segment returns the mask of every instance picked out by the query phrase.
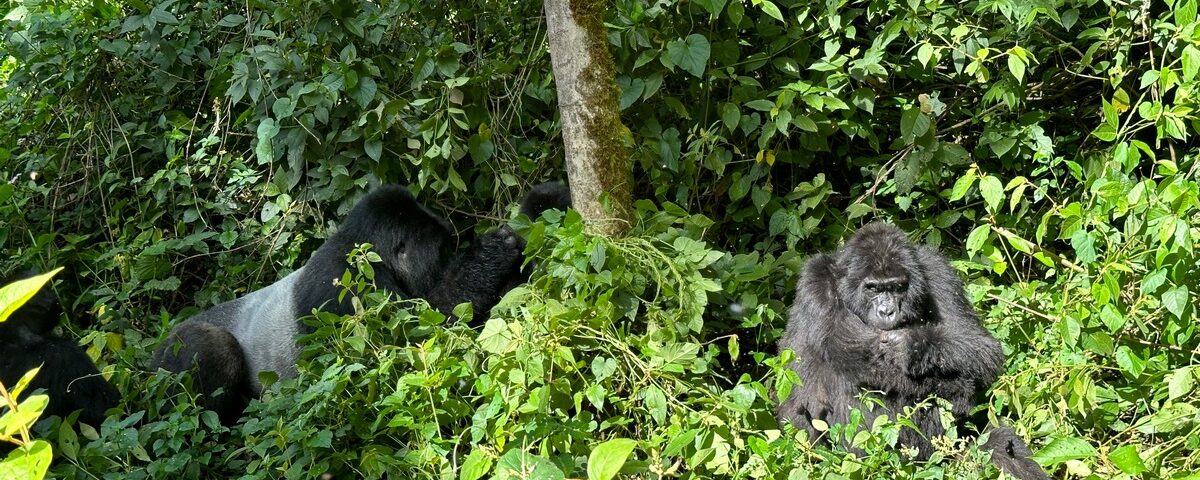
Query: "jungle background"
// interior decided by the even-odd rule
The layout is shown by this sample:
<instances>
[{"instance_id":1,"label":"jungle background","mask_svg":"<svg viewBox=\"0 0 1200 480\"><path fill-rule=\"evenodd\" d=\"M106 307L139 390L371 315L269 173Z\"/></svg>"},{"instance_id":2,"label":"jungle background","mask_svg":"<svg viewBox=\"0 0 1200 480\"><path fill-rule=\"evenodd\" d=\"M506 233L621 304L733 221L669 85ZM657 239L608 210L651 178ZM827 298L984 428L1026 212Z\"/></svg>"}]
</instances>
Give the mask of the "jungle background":
<instances>
[{"instance_id":1,"label":"jungle background","mask_svg":"<svg viewBox=\"0 0 1200 480\"><path fill-rule=\"evenodd\" d=\"M52 285L68 311L59 333L77 338L124 397L120 412L96 427L42 421L33 432L54 446L53 476L64 478L376 478L773 478L994 478L972 439L946 440L928 465L888 447L901 424L880 425L853 438L865 457L806 442L805 435L775 423L772 390L796 382L775 351L799 266L809 254L835 248L855 227L887 219L952 257L985 324L1004 343L1008 369L988 395L991 414L1016 428L1055 478L1200 478L1200 433L1196 309L1200 207L1197 95L1200 49L1196 0L873 0L615 0L605 21L634 175L637 224L625 238L590 236L577 214L553 215L541 223L516 222L537 265L532 282L510 293L480 330L456 324L418 302L390 302L364 287L361 313L345 318L313 317L301 377L268 392L232 430L187 402L170 402L176 378L147 369L149 355L173 322L272 282L300 265L372 183L410 184L423 202L450 219L463 242L514 217L519 196L537 181L566 178L541 1L169 0L6 0L0 39L0 245L5 267L64 268Z\"/></svg>"}]
</instances>

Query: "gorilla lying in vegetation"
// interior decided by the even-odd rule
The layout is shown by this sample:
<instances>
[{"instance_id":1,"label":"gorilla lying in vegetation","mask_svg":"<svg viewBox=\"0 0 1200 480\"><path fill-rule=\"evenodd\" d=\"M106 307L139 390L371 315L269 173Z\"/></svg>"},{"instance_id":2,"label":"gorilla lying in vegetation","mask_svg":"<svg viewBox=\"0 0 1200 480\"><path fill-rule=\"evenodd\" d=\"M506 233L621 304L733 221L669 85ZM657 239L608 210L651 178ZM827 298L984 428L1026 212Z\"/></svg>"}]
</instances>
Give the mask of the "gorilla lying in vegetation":
<instances>
[{"instance_id":1,"label":"gorilla lying in vegetation","mask_svg":"<svg viewBox=\"0 0 1200 480\"><path fill-rule=\"evenodd\" d=\"M817 254L806 263L796 287L796 296L779 349L792 349L798 357L792 367L803 382L779 405L777 416L809 431L813 439L819 435L812 422L819 419L829 424L847 424L851 408L860 408L867 426L879 415L898 413L935 395L951 402L953 416L962 424L1001 371L1004 358L999 343L983 328L965 293L960 279L943 256L927 246L914 246L899 229L889 224L875 223L863 227L835 254ZM1008 427L991 429L985 448L992 452L992 461L1005 472L1022 479L1049 478L1033 460L1026 444ZM927 438L944 434L936 405L913 412L912 420L922 432L902 428L899 444L917 448L920 459L927 459L934 449ZM865 390L881 392L883 407L870 411L857 397Z\"/></svg>"},{"instance_id":2,"label":"gorilla lying in vegetation","mask_svg":"<svg viewBox=\"0 0 1200 480\"><path fill-rule=\"evenodd\" d=\"M41 366L41 370L25 390L26 394L42 388L50 399L44 414L65 417L76 410L80 411L79 421L98 428L105 418L105 411L116 405L120 397L116 389L107 382L84 351L75 341L54 336L52 332L57 323L62 310L57 296L46 285L21 307L11 314L7 321L0 323L0 382L10 389L31 369ZM25 271L0 281L0 286L35 276L34 272Z\"/></svg>"},{"instance_id":3,"label":"gorilla lying in vegetation","mask_svg":"<svg viewBox=\"0 0 1200 480\"><path fill-rule=\"evenodd\" d=\"M340 287L333 284L350 268L346 257L356 244L369 243L382 259L382 268L376 268L375 285L404 298L422 298L447 315L459 303L471 302L478 316L484 316L521 274L524 243L507 225L486 235L469 251L450 260L454 241L446 222L416 201L406 188L389 184L372 191L354 207L336 233L326 240L303 267L270 285L200 313L175 327L153 356L152 365L174 372L191 371L195 388L203 395L200 405L217 413L224 424L232 424L240 417L251 397L262 391L259 372L274 371L281 380L295 376L300 349L295 339L307 329L299 319L317 309L343 315L353 313L349 298L339 301ZM536 217L545 195L551 207L566 208L553 202L567 188L558 183L534 188L521 211Z\"/></svg>"}]
</instances>

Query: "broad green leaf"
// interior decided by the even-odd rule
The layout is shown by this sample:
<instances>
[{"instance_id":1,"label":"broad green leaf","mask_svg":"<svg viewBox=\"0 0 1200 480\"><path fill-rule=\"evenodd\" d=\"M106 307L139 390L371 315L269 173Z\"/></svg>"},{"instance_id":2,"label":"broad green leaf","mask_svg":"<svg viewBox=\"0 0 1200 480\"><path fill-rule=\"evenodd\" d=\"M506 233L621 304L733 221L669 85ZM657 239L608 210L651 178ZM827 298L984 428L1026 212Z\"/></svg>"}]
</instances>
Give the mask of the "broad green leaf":
<instances>
[{"instance_id":1,"label":"broad green leaf","mask_svg":"<svg viewBox=\"0 0 1200 480\"><path fill-rule=\"evenodd\" d=\"M1180 285L1166 291L1162 297L1162 302L1168 311L1177 317L1182 319L1183 315L1188 303L1189 293L1187 286Z\"/></svg>"},{"instance_id":2,"label":"broad green leaf","mask_svg":"<svg viewBox=\"0 0 1200 480\"><path fill-rule=\"evenodd\" d=\"M724 8L728 0L695 0L695 2L705 9L713 18L719 17L720 13Z\"/></svg>"},{"instance_id":3,"label":"broad green leaf","mask_svg":"<svg viewBox=\"0 0 1200 480\"><path fill-rule=\"evenodd\" d=\"M273 138L279 133L280 129L278 125L274 119L268 117L262 120L259 124L257 128L255 154L260 164L266 165L271 163L274 159L274 152L272 144Z\"/></svg>"},{"instance_id":4,"label":"broad green leaf","mask_svg":"<svg viewBox=\"0 0 1200 480\"><path fill-rule=\"evenodd\" d=\"M291 98L285 96L276 99L272 106L272 112L276 118L283 118L291 116L294 111L295 105Z\"/></svg>"},{"instance_id":5,"label":"broad green leaf","mask_svg":"<svg viewBox=\"0 0 1200 480\"><path fill-rule=\"evenodd\" d=\"M494 461L491 456L480 449L476 448L471 451L464 461L460 471L459 480L476 480L483 477L490 471Z\"/></svg>"},{"instance_id":6,"label":"broad green leaf","mask_svg":"<svg viewBox=\"0 0 1200 480\"><path fill-rule=\"evenodd\" d=\"M783 16L779 8L774 3L769 0L763 0L759 5L763 12L767 13L770 16L781 22L785 22Z\"/></svg>"},{"instance_id":7,"label":"broad green leaf","mask_svg":"<svg viewBox=\"0 0 1200 480\"><path fill-rule=\"evenodd\" d=\"M725 126L730 132L734 132L738 125L741 116L740 111L735 104L728 102L723 102L719 107L720 115Z\"/></svg>"},{"instance_id":8,"label":"broad green leaf","mask_svg":"<svg viewBox=\"0 0 1200 480\"><path fill-rule=\"evenodd\" d=\"M1051 466L1063 463L1069 460L1088 458L1095 456L1096 452L1095 448L1086 441L1078 438L1070 437L1061 437L1055 439L1049 444L1034 454L1033 459L1043 466Z\"/></svg>"},{"instance_id":9,"label":"broad green leaf","mask_svg":"<svg viewBox=\"0 0 1200 480\"><path fill-rule=\"evenodd\" d=\"M497 354L505 353L514 348L514 339L508 329L507 323L503 320L499 318L493 317L486 322L485 327L478 337L477 342L482 349L490 353Z\"/></svg>"},{"instance_id":10,"label":"broad green leaf","mask_svg":"<svg viewBox=\"0 0 1200 480\"><path fill-rule=\"evenodd\" d=\"M643 390L643 400L652 417L657 423L661 424L665 423L667 411L667 402L665 394L656 385L651 385Z\"/></svg>"},{"instance_id":11,"label":"broad green leaf","mask_svg":"<svg viewBox=\"0 0 1200 480\"><path fill-rule=\"evenodd\" d=\"M1108 456L1110 461L1115 465L1123 472L1130 475L1136 475L1148 470L1140 456L1135 445L1124 445L1111 451Z\"/></svg>"},{"instance_id":12,"label":"broad green leaf","mask_svg":"<svg viewBox=\"0 0 1200 480\"><path fill-rule=\"evenodd\" d=\"M979 187L989 211L994 213L999 212L1000 205L1004 199L1004 192L1002 182L996 177L988 175L980 179Z\"/></svg>"},{"instance_id":13,"label":"broad green leaf","mask_svg":"<svg viewBox=\"0 0 1200 480\"><path fill-rule=\"evenodd\" d=\"M1081 229L1076 231L1071 237L1071 244L1075 250L1077 259L1084 264L1096 261L1097 255L1092 237L1085 231Z\"/></svg>"},{"instance_id":14,"label":"broad green leaf","mask_svg":"<svg viewBox=\"0 0 1200 480\"><path fill-rule=\"evenodd\" d=\"M673 41L667 44L668 57L672 63L682 68L696 77L702 77L711 52L709 41L701 34L692 34L680 41Z\"/></svg>"},{"instance_id":15,"label":"broad green leaf","mask_svg":"<svg viewBox=\"0 0 1200 480\"><path fill-rule=\"evenodd\" d=\"M29 300L56 274L64 268L60 267L47 273L14 282L0 287L0 322L4 322L14 312Z\"/></svg>"},{"instance_id":16,"label":"broad green leaf","mask_svg":"<svg viewBox=\"0 0 1200 480\"><path fill-rule=\"evenodd\" d=\"M1175 370L1169 374L1167 378L1168 390L1168 398L1173 400L1180 398L1193 392L1195 388L1195 372L1197 367L1190 366Z\"/></svg>"},{"instance_id":17,"label":"broad green leaf","mask_svg":"<svg viewBox=\"0 0 1200 480\"><path fill-rule=\"evenodd\" d=\"M39 439L25 446L12 450L3 461L0 461L0 479L7 480L39 480L45 477L53 458L52 449L49 443Z\"/></svg>"},{"instance_id":18,"label":"broad green leaf","mask_svg":"<svg viewBox=\"0 0 1200 480\"><path fill-rule=\"evenodd\" d=\"M23 429L28 429L38 420L48 405L49 399L47 395L43 394L34 394L27 397L18 404L17 411L13 411L6 408L5 413L0 418L0 435L11 437L15 435Z\"/></svg>"},{"instance_id":19,"label":"broad green leaf","mask_svg":"<svg viewBox=\"0 0 1200 480\"><path fill-rule=\"evenodd\" d=\"M956 201L963 198L967 192L977 179L977 176L974 169L970 170L956 181L952 189L949 201Z\"/></svg>"},{"instance_id":20,"label":"broad green leaf","mask_svg":"<svg viewBox=\"0 0 1200 480\"><path fill-rule=\"evenodd\" d=\"M616 476L637 444L635 440L619 438L606 441L595 448L588 457L587 471L589 480L610 480Z\"/></svg>"},{"instance_id":21,"label":"broad green leaf","mask_svg":"<svg viewBox=\"0 0 1200 480\"><path fill-rule=\"evenodd\" d=\"M1010 73L1019 81L1023 81L1026 67L1025 61L1017 56L1017 55L1010 52L1007 56L1007 65Z\"/></svg>"},{"instance_id":22,"label":"broad green leaf","mask_svg":"<svg viewBox=\"0 0 1200 480\"><path fill-rule=\"evenodd\" d=\"M926 42L927 43L922 43L917 52L917 57L920 62L923 66L928 67L934 53L934 47L930 43Z\"/></svg>"},{"instance_id":23,"label":"broad green leaf","mask_svg":"<svg viewBox=\"0 0 1200 480\"><path fill-rule=\"evenodd\" d=\"M1135 354L1132 349L1123 345L1118 347L1115 353L1116 364L1123 370L1131 375L1132 377L1137 378L1141 376L1145 369L1145 361Z\"/></svg>"},{"instance_id":24,"label":"broad green leaf","mask_svg":"<svg viewBox=\"0 0 1200 480\"><path fill-rule=\"evenodd\" d=\"M966 247L969 254L972 254L980 250L989 237L991 230L990 224L983 224L974 228L967 238Z\"/></svg>"}]
</instances>

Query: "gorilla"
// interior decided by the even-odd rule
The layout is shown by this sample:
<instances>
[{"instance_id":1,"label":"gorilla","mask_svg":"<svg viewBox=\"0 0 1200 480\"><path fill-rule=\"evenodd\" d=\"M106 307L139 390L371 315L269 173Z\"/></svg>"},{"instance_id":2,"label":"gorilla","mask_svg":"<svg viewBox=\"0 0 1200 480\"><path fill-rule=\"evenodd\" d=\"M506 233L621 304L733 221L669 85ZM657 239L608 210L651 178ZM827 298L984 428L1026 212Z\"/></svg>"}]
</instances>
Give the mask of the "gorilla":
<instances>
[{"instance_id":1,"label":"gorilla","mask_svg":"<svg viewBox=\"0 0 1200 480\"><path fill-rule=\"evenodd\" d=\"M406 188L389 184L371 192L355 205L337 232L330 236L301 268L270 285L200 313L174 328L153 355L152 365L173 372L190 371L197 391L201 394L200 406L217 413L223 424L235 424L251 399L263 390L258 373L272 371L281 379L295 377L300 348L295 338L309 330L299 319L317 309L341 315L353 313L349 299L339 299L341 289L333 283L350 267L346 257L356 244L371 243L382 259L382 268L376 268L375 285L405 299L422 298L447 315L458 303L471 302L476 312L485 313L521 273L524 243L507 225L484 236L470 251L452 258L453 238L447 222L417 202ZM534 201L541 207L543 193L550 195L549 205L558 194L556 188L538 186L530 195L530 206L526 213L541 214L532 207Z\"/></svg>"},{"instance_id":2,"label":"gorilla","mask_svg":"<svg viewBox=\"0 0 1200 480\"><path fill-rule=\"evenodd\" d=\"M860 408L867 426L878 416L900 412L934 395L949 401L958 424L982 421L966 418L1002 370L1003 356L999 343L985 330L966 296L962 282L944 257L930 247L913 245L903 232L888 223L872 223L858 230L838 253L814 255L803 268L786 329L777 347L795 351L798 360L790 366L803 382L778 406L777 417L809 431L813 439L820 435L811 422L818 419L830 424L846 424L852 408ZM992 452L992 461L1005 472L1019 479L1043 479L1049 477L1032 459L1027 445L1008 427L992 428L984 447ZM934 449L927 437L944 434L937 406L914 411L912 420L921 430L902 429L898 442L917 449L919 459L928 459ZM883 408L868 409L857 396L865 390L879 392Z\"/></svg>"},{"instance_id":3,"label":"gorilla","mask_svg":"<svg viewBox=\"0 0 1200 480\"><path fill-rule=\"evenodd\" d=\"M119 402L119 393L104 378L82 348L72 340L55 336L52 332L62 311L58 298L48 286L43 288L0 325L0 382L10 387L18 382L27 371L41 365L41 370L28 386L26 392L42 389L49 396L49 402L45 414L65 417L75 411L80 411L79 421L98 428L106 417L105 412ZM4 279L0 285L33 277L36 272L24 271Z\"/></svg>"},{"instance_id":4,"label":"gorilla","mask_svg":"<svg viewBox=\"0 0 1200 480\"><path fill-rule=\"evenodd\" d=\"M512 261L511 251L524 252L526 242L507 225L503 226L483 236L476 246L459 255L452 261L442 284L431 292L428 300L434 308L447 314L465 297L470 299L474 312L470 325L475 326L486 322L489 312L505 293L529 279L531 269L521 264L522 257L518 256L516 262ZM544 212L553 209L564 211L571 206L569 189L562 182L546 182L533 187L522 200L519 213L531 219L536 219ZM480 272L491 272L506 271L498 286L473 280L481 277Z\"/></svg>"}]
</instances>

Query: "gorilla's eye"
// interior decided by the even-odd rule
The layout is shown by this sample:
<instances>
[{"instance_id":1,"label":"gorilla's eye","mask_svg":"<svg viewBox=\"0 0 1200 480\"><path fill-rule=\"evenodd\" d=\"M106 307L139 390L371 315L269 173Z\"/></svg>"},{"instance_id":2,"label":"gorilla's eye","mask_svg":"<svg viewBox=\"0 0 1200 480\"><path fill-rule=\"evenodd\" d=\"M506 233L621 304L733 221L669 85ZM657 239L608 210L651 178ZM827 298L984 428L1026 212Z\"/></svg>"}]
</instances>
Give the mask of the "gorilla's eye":
<instances>
[{"instance_id":1,"label":"gorilla's eye","mask_svg":"<svg viewBox=\"0 0 1200 480\"><path fill-rule=\"evenodd\" d=\"M864 289L869 293L877 293L879 290L879 285L873 282L869 282L864 285Z\"/></svg>"},{"instance_id":2,"label":"gorilla's eye","mask_svg":"<svg viewBox=\"0 0 1200 480\"><path fill-rule=\"evenodd\" d=\"M399 241L396 247L396 253L398 254L402 254L406 253L407 247L407 246L405 241Z\"/></svg>"}]
</instances>

